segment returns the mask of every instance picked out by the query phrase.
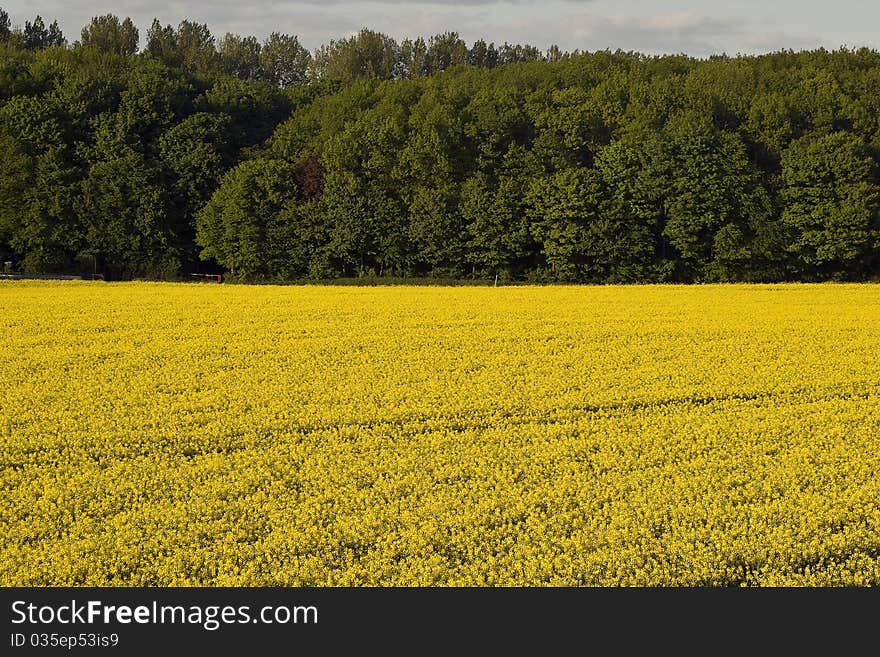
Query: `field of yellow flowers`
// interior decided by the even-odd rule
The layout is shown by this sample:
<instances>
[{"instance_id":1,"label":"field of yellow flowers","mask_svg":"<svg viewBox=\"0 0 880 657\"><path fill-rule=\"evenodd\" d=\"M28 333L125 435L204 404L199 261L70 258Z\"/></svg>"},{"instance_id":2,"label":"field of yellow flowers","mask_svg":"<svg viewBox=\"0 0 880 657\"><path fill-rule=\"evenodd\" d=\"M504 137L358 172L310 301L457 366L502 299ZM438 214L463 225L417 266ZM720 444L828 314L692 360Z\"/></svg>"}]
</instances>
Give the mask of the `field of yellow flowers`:
<instances>
[{"instance_id":1,"label":"field of yellow flowers","mask_svg":"<svg viewBox=\"0 0 880 657\"><path fill-rule=\"evenodd\" d=\"M266 287L152 284L0 282L0 458L2 469L0 585L879 585L880 566L880 287L854 285L444 288L422 287Z\"/></svg>"}]
</instances>

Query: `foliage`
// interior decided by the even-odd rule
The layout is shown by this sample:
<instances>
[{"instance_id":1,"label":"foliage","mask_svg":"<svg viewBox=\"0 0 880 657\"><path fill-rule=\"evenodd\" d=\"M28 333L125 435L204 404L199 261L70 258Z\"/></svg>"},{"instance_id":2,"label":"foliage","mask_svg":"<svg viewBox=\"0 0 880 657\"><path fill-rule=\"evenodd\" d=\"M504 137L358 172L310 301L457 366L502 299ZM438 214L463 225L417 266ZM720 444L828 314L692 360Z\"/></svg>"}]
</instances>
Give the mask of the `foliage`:
<instances>
[{"instance_id":1,"label":"foliage","mask_svg":"<svg viewBox=\"0 0 880 657\"><path fill-rule=\"evenodd\" d=\"M90 24L83 28L81 35L81 45L86 46L92 46L104 51L120 55L133 55L138 51L139 37L139 31L128 17L121 23L116 15L108 14L93 18Z\"/></svg>"},{"instance_id":2,"label":"foliage","mask_svg":"<svg viewBox=\"0 0 880 657\"><path fill-rule=\"evenodd\" d=\"M110 14L93 18L73 47L39 16L18 29L4 11L0 15L0 201L0 251L18 267L39 271L91 272L99 258L105 277L137 277L160 261L170 271L221 270L240 260L237 275L268 279L397 276L609 283L880 279L880 54L871 50L780 52L758 57L649 57L635 53L540 51L521 44L465 43L456 32L400 41L368 28L309 53L294 35L274 33L264 40L229 33L217 41L207 25L184 19L176 27L153 21L140 54L135 25ZM201 236L225 234L226 207L251 208L256 201L248 179L265 193L283 169L284 202L263 204L257 224L277 227L270 252L232 253ZM122 229L134 231L108 250L107 236ZM109 201L109 190L133 195Z\"/></svg>"},{"instance_id":3,"label":"foliage","mask_svg":"<svg viewBox=\"0 0 880 657\"><path fill-rule=\"evenodd\" d=\"M235 274L254 277L267 276L284 261L284 251L295 236L290 216L297 194L295 169L281 160L267 161L252 160L243 164L227 174L220 189L200 213L197 219L198 241L203 245L202 258L212 258Z\"/></svg>"}]
</instances>

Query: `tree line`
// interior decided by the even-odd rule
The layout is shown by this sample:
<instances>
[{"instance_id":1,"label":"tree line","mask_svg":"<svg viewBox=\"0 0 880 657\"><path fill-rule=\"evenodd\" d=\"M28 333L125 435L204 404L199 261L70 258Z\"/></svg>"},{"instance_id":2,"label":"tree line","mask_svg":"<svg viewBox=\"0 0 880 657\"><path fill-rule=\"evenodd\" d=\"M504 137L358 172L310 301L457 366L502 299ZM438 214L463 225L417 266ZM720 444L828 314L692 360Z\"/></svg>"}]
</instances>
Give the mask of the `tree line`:
<instances>
[{"instance_id":1,"label":"tree line","mask_svg":"<svg viewBox=\"0 0 880 657\"><path fill-rule=\"evenodd\" d=\"M880 55L875 50L783 51L762 56L656 57L629 52L569 52L479 41L469 46L454 33L400 42L369 29L308 52L294 35L274 33L264 40L231 34L216 40L207 26L185 21L174 27L154 20L143 47L133 22L109 15L93 18L73 44L39 16L17 28L0 8L0 260L29 271L101 273L109 278L172 277L191 271L223 271L242 280L328 279L359 276L467 278L594 283L877 279L880 272Z\"/></svg>"}]
</instances>

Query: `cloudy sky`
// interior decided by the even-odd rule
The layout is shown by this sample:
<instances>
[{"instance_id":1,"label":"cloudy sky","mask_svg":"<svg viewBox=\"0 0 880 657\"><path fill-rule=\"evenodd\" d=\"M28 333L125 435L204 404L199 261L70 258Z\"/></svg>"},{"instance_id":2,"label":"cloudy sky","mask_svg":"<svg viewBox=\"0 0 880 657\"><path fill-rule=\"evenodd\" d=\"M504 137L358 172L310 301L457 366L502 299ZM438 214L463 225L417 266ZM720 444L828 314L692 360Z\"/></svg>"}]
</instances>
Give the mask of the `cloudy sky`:
<instances>
[{"instance_id":1,"label":"cloudy sky","mask_svg":"<svg viewBox=\"0 0 880 657\"><path fill-rule=\"evenodd\" d=\"M656 53L683 52L698 56L724 52L731 54L764 52L786 48L861 46L880 48L880 2L869 0L680 0L653 2L649 0L331 0L240 0L234 3L217 0L189 0L185 2L151 2L144 0L0 0L0 5L7 10L18 25L40 13L44 18L57 19L69 40L74 40L91 16L110 12L132 18L141 29L142 39L154 16L166 23L176 23L185 18L208 23L216 37L228 31L262 37L275 30L298 35L305 46L312 48L366 26L400 38L456 30L469 43L481 37L494 42L530 43L543 49L554 43L565 49L620 49Z\"/></svg>"}]
</instances>

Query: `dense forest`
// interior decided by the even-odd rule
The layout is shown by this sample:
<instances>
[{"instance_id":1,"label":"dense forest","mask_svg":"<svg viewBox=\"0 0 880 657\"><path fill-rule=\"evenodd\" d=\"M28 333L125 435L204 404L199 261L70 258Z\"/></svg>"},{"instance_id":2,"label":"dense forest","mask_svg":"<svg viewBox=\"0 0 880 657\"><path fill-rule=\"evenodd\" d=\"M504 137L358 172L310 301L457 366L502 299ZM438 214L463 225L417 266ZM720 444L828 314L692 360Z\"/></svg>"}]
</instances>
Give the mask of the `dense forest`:
<instances>
[{"instance_id":1,"label":"dense forest","mask_svg":"<svg viewBox=\"0 0 880 657\"><path fill-rule=\"evenodd\" d=\"M621 52L565 52L520 45L466 44L455 32L400 42L368 29L310 52L293 36L276 32L263 41L230 33L218 39L202 24L185 21L175 27L154 21L144 40L130 20L109 15L94 18L71 44L56 25L36 17L19 26L0 8L0 266L30 272L102 273L107 279L172 278L193 272L221 271L241 280L331 279L341 277L424 277L579 282L647 282L876 280L880 275L880 53L869 49L778 53L751 57L648 56Z\"/></svg>"}]
</instances>

